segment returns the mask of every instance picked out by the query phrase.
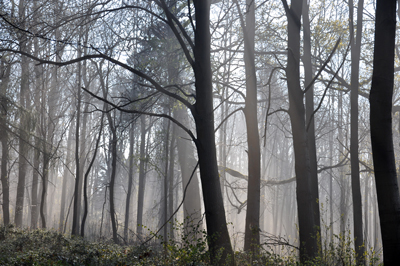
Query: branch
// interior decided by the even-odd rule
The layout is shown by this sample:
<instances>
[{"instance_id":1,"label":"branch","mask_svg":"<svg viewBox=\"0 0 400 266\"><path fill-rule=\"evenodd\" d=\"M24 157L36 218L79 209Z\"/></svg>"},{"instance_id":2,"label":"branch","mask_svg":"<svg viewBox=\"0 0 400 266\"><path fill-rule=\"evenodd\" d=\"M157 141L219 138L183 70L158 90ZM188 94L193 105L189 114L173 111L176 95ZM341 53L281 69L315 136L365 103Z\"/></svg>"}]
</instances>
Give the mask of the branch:
<instances>
[{"instance_id":1,"label":"branch","mask_svg":"<svg viewBox=\"0 0 400 266\"><path fill-rule=\"evenodd\" d=\"M296 181L296 177L293 177L288 179L282 180L272 180L274 179L268 180L261 180L261 184L264 186L279 185L290 183ZM248 176L241 173L235 170L228 168L229 167L218 166L219 171L223 171L231 175L231 176L240 178L245 180L248 181Z\"/></svg>"},{"instance_id":2,"label":"branch","mask_svg":"<svg viewBox=\"0 0 400 266\"><path fill-rule=\"evenodd\" d=\"M350 47L350 42L347 48L343 60L341 64L327 85L325 89L322 97L317 108L314 110L311 116L307 126L306 130L307 132L309 128L311 124L311 123L316 112L321 108L322 104L322 103L331 84L336 77L338 73L344 64L346 58Z\"/></svg>"},{"instance_id":3,"label":"branch","mask_svg":"<svg viewBox=\"0 0 400 266\"><path fill-rule=\"evenodd\" d=\"M147 115L155 117L160 117L169 119L171 121L181 128L191 137L194 142L198 141L197 140L191 131L178 121L172 117L168 115L164 114L159 114L141 111L135 110L130 110L122 108L119 106L111 102L106 99L101 97L94 94L88 90L86 88L82 87L83 90L93 97L110 105L115 109L116 109L122 112L129 113Z\"/></svg>"},{"instance_id":4,"label":"branch","mask_svg":"<svg viewBox=\"0 0 400 266\"><path fill-rule=\"evenodd\" d=\"M164 0L160 0L162 2L156 1L159 6L163 9L167 17L168 21L167 23L173 32L179 43L188 61L193 68L194 66L194 60L190 54L190 52L184 41L175 26L174 21L177 24L183 35L188 42L192 49L194 48L194 45L192 41L178 20L175 18L177 20L174 20L174 16L170 11L167 6Z\"/></svg>"},{"instance_id":5,"label":"branch","mask_svg":"<svg viewBox=\"0 0 400 266\"><path fill-rule=\"evenodd\" d=\"M267 83L266 86L267 84L269 88L268 95L268 105L265 119L264 134L264 148L266 145L266 138L267 126L269 113L271 105L271 82L273 74L276 70L281 69L280 67L276 67L272 69Z\"/></svg>"},{"instance_id":6,"label":"branch","mask_svg":"<svg viewBox=\"0 0 400 266\"><path fill-rule=\"evenodd\" d=\"M316 75L312 80L308 86L307 86L303 92L306 93L312 86L320 75L333 56L341 40L340 36L336 43L332 51L325 62L324 63L321 67L317 74Z\"/></svg>"},{"instance_id":7,"label":"branch","mask_svg":"<svg viewBox=\"0 0 400 266\"><path fill-rule=\"evenodd\" d=\"M98 54L87 55L67 61L62 62L58 62L47 60L41 59L37 57L23 51L14 50L12 49L5 48L0 50L0 52L10 52L23 55L28 57L34 60L40 62L36 65L47 64L59 66L65 66L80 62L85 60L96 59L101 58L113 63L123 68L144 79L151 83L157 90L181 102L188 108L192 111L193 107L192 104L182 97L168 91L152 78L146 74L124 63L102 53L97 50Z\"/></svg>"},{"instance_id":8,"label":"branch","mask_svg":"<svg viewBox=\"0 0 400 266\"><path fill-rule=\"evenodd\" d=\"M189 185L192 179L199 164L198 160L197 163L193 170L191 175L187 183L183 192L183 196L182 200L177 208L171 215L169 218L152 236L142 243L142 245L145 245L147 243L157 235L165 225L167 225L169 222L174 216L178 211L183 204L186 197L186 193Z\"/></svg>"},{"instance_id":9,"label":"branch","mask_svg":"<svg viewBox=\"0 0 400 266\"><path fill-rule=\"evenodd\" d=\"M245 108L241 107L237 109L232 112L223 119L219 125L218 125L214 131L215 132L221 127L223 123L227 121L232 115L239 111L244 111L244 109Z\"/></svg>"}]
</instances>

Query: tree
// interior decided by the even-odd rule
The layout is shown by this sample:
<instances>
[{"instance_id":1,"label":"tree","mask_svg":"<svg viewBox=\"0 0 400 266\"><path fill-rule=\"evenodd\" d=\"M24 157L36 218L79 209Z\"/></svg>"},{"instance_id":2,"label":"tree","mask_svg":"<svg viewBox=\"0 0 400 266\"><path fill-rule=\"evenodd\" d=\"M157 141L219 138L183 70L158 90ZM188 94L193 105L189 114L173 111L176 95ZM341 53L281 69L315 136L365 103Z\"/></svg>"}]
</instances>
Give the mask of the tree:
<instances>
[{"instance_id":1,"label":"tree","mask_svg":"<svg viewBox=\"0 0 400 266\"><path fill-rule=\"evenodd\" d=\"M125 209L124 233L124 238L127 243L129 240L129 236L128 231L129 227L130 211L130 207L132 191L134 171L134 139L135 141L134 135L134 127L135 123L132 123L129 129L129 146L128 167L128 182L127 195Z\"/></svg>"},{"instance_id":2,"label":"tree","mask_svg":"<svg viewBox=\"0 0 400 266\"><path fill-rule=\"evenodd\" d=\"M248 181L247 202L246 217L245 234L244 251L251 251L258 253L260 242L260 177L261 173L260 164L261 157L257 113L257 82L254 49L255 45L254 41L255 37L255 6L256 4L254 0L246 0L245 23L241 13L240 8L238 7L240 14L242 27L244 38L244 54L246 85L246 94L244 112L246 122L248 151Z\"/></svg>"},{"instance_id":3,"label":"tree","mask_svg":"<svg viewBox=\"0 0 400 266\"><path fill-rule=\"evenodd\" d=\"M376 10L375 33L375 39L372 84L369 98L370 104L370 118L371 140L377 197L378 201L380 224L382 236L384 263L386 265L395 265L398 261L398 257L400 253L400 200L398 183L396 175L396 166L393 146L392 125L392 103L394 79L394 70L396 27L396 0L385 1L383 0L377 0Z\"/></svg>"},{"instance_id":4,"label":"tree","mask_svg":"<svg viewBox=\"0 0 400 266\"><path fill-rule=\"evenodd\" d=\"M18 152L19 156L19 163L18 180L16 201L15 214L15 223L17 227L22 227L23 221L23 210L25 194L25 181L27 172L28 164L26 157L28 153L28 128L29 114L28 109L30 105L29 100L29 60L27 56L21 55L21 72L20 95L19 102L21 110L20 115L19 142L19 148ZM20 32L18 39L21 52L22 51L28 53L30 52L30 44L26 35ZM18 13L20 21L25 21L28 4L24 0L20 0L18 8Z\"/></svg>"},{"instance_id":5,"label":"tree","mask_svg":"<svg viewBox=\"0 0 400 266\"><path fill-rule=\"evenodd\" d=\"M1 167L1 173L2 197L2 204L4 226L10 224L10 199L8 165L9 154L8 133L7 118L9 101L7 97L7 92L8 84L10 80L11 65L3 56L0 60L0 81L1 79L0 88L0 140L2 148Z\"/></svg>"},{"instance_id":6,"label":"tree","mask_svg":"<svg viewBox=\"0 0 400 266\"><path fill-rule=\"evenodd\" d=\"M314 192L311 190L316 187L312 184L311 172L310 153L307 141L307 136L305 116L305 107L303 102L304 94L300 84L300 37L301 17L303 4L302 0L293 0L289 9L286 1L282 0L288 20L288 51L286 71L288 91L289 95L289 113L292 129L294 153L295 155L295 170L297 186L296 193L299 225L300 245L300 257L301 263L313 258L317 255L318 249L319 229L314 222L320 217L315 217L319 212L316 211L315 199L313 198Z\"/></svg>"},{"instance_id":7,"label":"tree","mask_svg":"<svg viewBox=\"0 0 400 266\"><path fill-rule=\"evenodd\" d=\"M363 5L364 1L360 0L358 4L357 21L357 30L356 39L354 36L353 0L349 0L350 31L351 53L351 134L350 146L351 166L351 181L353 205L354 235L354 243L356 248L357 258L357 264L363 264L364 248L362 214L362 205L360 181L359 163L358 138L358 106L359 74L359 66L361 47L362 25Z\"/></svg>"}]
</instances>

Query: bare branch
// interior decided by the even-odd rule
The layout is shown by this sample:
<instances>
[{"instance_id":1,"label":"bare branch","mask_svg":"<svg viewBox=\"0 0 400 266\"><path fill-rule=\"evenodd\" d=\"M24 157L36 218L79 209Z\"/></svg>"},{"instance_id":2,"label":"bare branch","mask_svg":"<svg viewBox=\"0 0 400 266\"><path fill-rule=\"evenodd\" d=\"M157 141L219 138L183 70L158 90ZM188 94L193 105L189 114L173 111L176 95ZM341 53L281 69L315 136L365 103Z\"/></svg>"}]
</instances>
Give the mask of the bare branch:
<instances>
[{"instance_id":1,"label":"bare branch","mask_svg":"<svg viewBox=\"0 0 400 266\"><path fill-rule=\"evenodd\" d=\"M329 62L333 56L339 44L340 44L341 39L340 36L336 43L332 51L325 62L324 63L321 67L318 72L312 80L307 86L304 90L303 92L306 93L312 86L318 78Z\"/></svg>"},{"instance_id":2,"label":"bare branch","mask_svg":"<svg viewBox=\"0 0 400 266\"><path fill-rule=\"evenodd\" d=\"M24 55L34 60L39 62L38 65L45 64L49 64L59 66L64 66L69 65L80 62L86 60L101 58L111 62L121 67L146 80L152 84L157 90L181 102L188 108L192 111L193 107L191 103L182 97L173 93L172 93L167 90L152 78L148 75L122 62L104 54L99 52L98 54L87 55L67 61L62 62L58 62L47 60L41 59L23 51L14 50L12 49L5 48L0 50L0 52L10 52L19 54Z\"/></svg>"},{"instance_id":3,"label":"bare branch","mask_svg":"<svg viewBox=\"0 0 400 266\"><path fill-rule=\"evenodd\" d=\"M174 118L168 115L164 114L160 114L135 110L130 110L122 108L119 106L111 102L106 99L96 95L91 92L87 89L83 87L82 88L83 90L93 97L106 103L112 106L113 108L118 110L122 112L129 113L147 115L155 117L160 117L169 119L171 121L181 128L191 137L194 142L197 142L197 140L191 131L178 121Z\"/></svg>"}]
</instances>

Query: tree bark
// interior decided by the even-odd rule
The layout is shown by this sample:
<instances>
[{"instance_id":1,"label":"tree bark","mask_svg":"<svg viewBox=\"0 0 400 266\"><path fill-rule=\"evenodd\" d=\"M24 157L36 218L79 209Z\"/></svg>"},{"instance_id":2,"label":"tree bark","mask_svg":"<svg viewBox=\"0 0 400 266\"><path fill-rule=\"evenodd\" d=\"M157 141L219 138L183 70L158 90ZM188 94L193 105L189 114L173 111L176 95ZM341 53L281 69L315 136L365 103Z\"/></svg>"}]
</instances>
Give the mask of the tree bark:
<instances>
[{"instance_id":1,"label":"tree bark","mask_svg":"<svg viewBox=\"0 0 400 266\"><path fill-rule=\"evenodd\" d=\"M317 162L317 156L315 134L314 104L314 87L312 84L306 92L305 98L306 104L306 125L308 128L306 133L307 135L307 141L310 159L311 190L314 207L314 214L316 230L319 235L321 235L320 226L320 205L318 181ZM304 46L303 48L304 52L303 57L305 80L305 87L307 88L311 83L314 76L314 72L312 67L311 52L311 34L309 16L309 5L307 1L303 1L303 40ZM319 241L318 246L322 243Z\"/></svg>"},{"instance_id":2,"label":"tree bark","mask_svg":"<svg viewBox=\"0 0 400 266\"><path fill-rule=\"evenodd\" d=\"M1 81L0 86L0 107L1 105L0 114L0 140L2 148L1 167L2 200L3 220L5 227L10 223L10 204L8 166L9 153L8 136L8 128L7 123L8 107L7 90L10 79L11 65L6 62L4 58L0 58L0 77Z\"/></svg>"},{"instance_id":3,"label":"tree bark","mask_svg":"<svg viewBox=\"0 0 400 266\"><path fill-rule=\"evenodd\" d=\"M350 27L351 55L351 112L351 126L350 147L351 169L351 182L353 206L353 223L354 243L357 256L357 265L365 264L363 259L364 255L364 249L362 211L362 202L360 180L358 150L358 100L359 78L359 66L361 47L362 25L363 4L363 0L360 0L358 5L357 28L356 40L354 37L353 7L353 0L349 0Z\"/></svg>"},{"instance_id":4,"label":"tree bark","mask_svg":"<svg viewBox=\"0 0 400 266\"><path fill-rule=\"evenodd\" d=\"M399 189L396 174L396 168L393 144L392 131L392 103L394 79L395 39L396 35L396 0L377 0L376 12L375 35L375 40L372 83L369 100L370 102L370 117L371 139L376 188L383 246L384 265L397 265L400 252L400 202Z\"/></svg>"},{"instance_id":5,"label":"tree bark","mask_svg":"<svg viewBox=\"0 0 400 266\"><path fill-rule=\"evenodd\" d=\"M318 229L315 223L318 218L314 216L317 214L316 209L315 199L313 199L311 170L311 166L307 138L305 114L305 109L303 101L304 93L300 85L300 37L301 17L303 4L302 0L293 0L289 9L286 5L288 22L288 55L286 71L289 96L289 114L291 122L293 139L293 144L295 159L295 171L297 184L296 193L298 212L300 247L300 261L303 263L314 258L318 252Z\"/></svg>"},{"instance_id":6,"label":"tree bark","mask_svg":"<svg viewBox=\"0 0 400 266\"><path fill-rule=\"evenodd\" d=\"M196 165L196 161L194 157L194 148L191 142L184 138L187 134L179 127L177 127L177 141L178 159L181 171L183 190L187 186L186 196L183 203L184 213L184 231L187 236L192 233L194 233L194 240L201 235L195 234L201 232L191 232L201 221L201 207L200 190L197 172L195 172L188 186L189 179ZM181 107L174 110L174 117L183 124L187 124L189 121L188 113Z\"/></svg>"},{"instance_id":7,"label":"tree bark","mask_svg":"<svg viewBox=\"0 0 400 266\"><path fill-rule=\"evenodd\" d=\"M197 136L196 144L198 153L200 173L202 185L206 219L208 240L210 252L211 264L224 263L230 261L233 265L233 252L226 222L225 211L222 196L217 163L214 126L213 94L211 65L210 54L211 39L210 32L210 0L194 0L196 28L195 34L194 57L194 63L193 67L195 76L196 102L192 109L192 113L195 120ZM219 252L222 252L219 261L218 258Z\"/></svg>"},{"instance_id":8,"label":"tree bark","mask_svg":"<svg viewBox=\"0 0 400 266\"><path fill-rule=\"evenodd\" d=\"M65 215L66 200L67 194L68 179L71 177L71 173L69 171L69 166L72 161L72 153L73 141L72 143L73 130L74 128L71 123L69 130L67 144L67 152L65 161L64 165L62 186L61 199L60 213L59 228L59 232L62 233L64 231Z\"/></svg>"},{"instance_id":9,"label":"tree bark","mask_svg":"<svg viewBox=\"0 0 400 266\"><path fill-rule=\"evenodd\" d=\"M23 212L25 192L25 182L28 164L26 158L28 154L28 136L27 132L28 120L28 113L26 109L30 106L28 101L29 97L29 59L25 56L21 56L21 75L20 96L19 100L20 108L20 118L19 139L18 160L19 164L18 173L18 178L15 213L15 223L17 227L22 227L23 221ZM29 48L28 41L25 35L22 32L19 38L20 51L29 52ZM26 0L21 0L19 3L19 17L22 22L25 18L25 14L27 6Z\"/></svg>"},{"instance_id":10,"label":"tree bark","mask_svg":"<svg viewBox=\"0 0 400 266\"><path fill-rule=\"evenodd\" d=\"M87 193L88 187L87 189L88 179L89 175L92 167L95 161L99 146L102 132L103 128L103 122L104 112L101 117L100 124L99 133L98 137L96 141L95 147L93 152L93 156L87 169L84 176L83 184L84 204L84 208L81 226L81 236L84 237L85 233L85 225L87 217L88 211L88 197Z\"/></svg>"},{"instance_id":11,"label":"tree bark","mask_svg":"<svg viewBox=\"0 0 400 266\"><path fill-rule=\"evenodd\" d=\"M248 181L247 200L244 251L251 251L258 254L260 242L260 176L261 172L260 167L260 161L261 157L258 125L257 112L257 84L254 53L255 25L255 0L246 0L245 27L242 27L245 39L244 42L244 55L246 82L246 95L244 112L247 132L248 154Z\"/></svg>"},{"instance_id":12,"label":"tree bark","mask_svg":"<svg viewBox=\"0 0 400 266\"><path fill-rule=\"evenodd\" d=\"M80 219L80 198L79 193L80 195L79 185L81 177L80 176L81 171L80 170L80 154L79 150L80 138L80 129L81 107L81 97L82 99L81 92L81 65L82 64L78 63L78 83L77 98L76 117L75 140L75 178L74 193L73 216L72 230L71 234L77 236L79 235L80 229L79 231ZM80 53L78 49L78 51L78 56Z\"/></svg>"},{"instance_id":13,"label":"tree bark","mask_svg":"<svg viewBox=\"0 0 400 266\"><path fill-rule=\"evenodd\" d=\"M145 153L146 137L146 128L145 117L142 115L141 117L140 115L141 127L140 151L139 176L138 196L137 219L137 232L136 232L139 239L140 240L142 240L143 212L144 199L145 185L145 165L147 157Z\"/></svg>"},{"instance_id":14,"label":"tree bark","mask_svg":"<svg viewBox=\"0 0 400 266\"><path fill-rule=\"evenodd\" d=\"M129 146L129 156L128 160L129 164L128 177L128 185L125 212L124 233L124 238L127 243L129 240L129 230L130 208L130 203L131 199L133 182L134 166L134 127L135 123L132 123L130 128L130 132L129 137L130 135Z\"/></svg>"}]
</instances>

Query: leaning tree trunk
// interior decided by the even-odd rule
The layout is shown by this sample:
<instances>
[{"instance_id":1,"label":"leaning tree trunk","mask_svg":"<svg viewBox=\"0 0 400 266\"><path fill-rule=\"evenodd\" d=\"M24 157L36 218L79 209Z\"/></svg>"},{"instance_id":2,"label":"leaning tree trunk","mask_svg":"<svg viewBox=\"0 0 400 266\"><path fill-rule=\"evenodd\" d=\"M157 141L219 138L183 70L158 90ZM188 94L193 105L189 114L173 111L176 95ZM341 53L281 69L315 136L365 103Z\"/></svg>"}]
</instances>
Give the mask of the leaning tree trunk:
<instances>
[{"instance_id":1,"label":"leaning tree trunk","mask_svg":"<svg viewBox=\"0 0 400 266\"><path fill-rule=\"evenodd\" d=\"M395 53L394 55L396 32L396 0L377 0L375 32L375 44L374 51L372 83L369 100L370 100L370 117L371 139L375 177L377 195L383 247L384 265L397 265L400 252L400 202L399 189L396 174L396 168L392 135L392 102L394 79L394 65Z\"/></svg>"}]
</instances>

